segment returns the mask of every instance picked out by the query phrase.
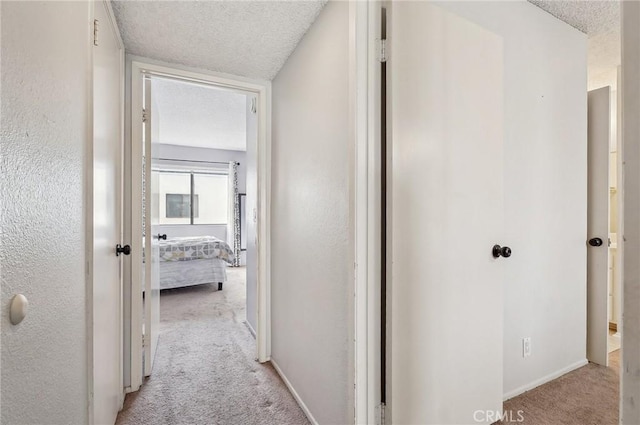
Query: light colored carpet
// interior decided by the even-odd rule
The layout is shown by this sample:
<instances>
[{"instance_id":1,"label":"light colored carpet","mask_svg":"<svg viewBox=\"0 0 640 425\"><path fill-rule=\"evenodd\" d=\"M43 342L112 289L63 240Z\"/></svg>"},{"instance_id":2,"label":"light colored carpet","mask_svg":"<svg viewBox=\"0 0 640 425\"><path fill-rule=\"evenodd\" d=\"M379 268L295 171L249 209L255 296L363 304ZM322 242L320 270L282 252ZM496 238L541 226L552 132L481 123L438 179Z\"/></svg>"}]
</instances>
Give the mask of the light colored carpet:
<instances>
[{"instance_id":1,"label":"light colored carpet","mask_svg":"<svg viewBox=\"0 0 640 425\"><path fill-rule=\"evenodd\" d=\"M523 421L518 423L525 425L617 425L619 410L619 373L620 351L614 351L609 356L609 368L591 363L550 382L509 400L504 403L504 412L511 412L512 422L505 421L502 423L515 423L519 417L517 413L521 409Z\"/></svg>"},{"instance_id":2,"label":"light colored carpet","mask_svg":"<svg viewBox=\"0 0 640 425\"><path fill-rule=\"evenodd\" d=\"M217 284L161 291L161 324L159 344L153 372L139 392L127 395L123 411L118 416L116 425L138 425L142 424L165 425L201 424L250 425L276 424L301 425L310 424L278 375L270 364L261 364L255 361L255 341L245 324L245 268L228 268L228 280L222 291L217 291Z\"/></svg>"}]
</instances>

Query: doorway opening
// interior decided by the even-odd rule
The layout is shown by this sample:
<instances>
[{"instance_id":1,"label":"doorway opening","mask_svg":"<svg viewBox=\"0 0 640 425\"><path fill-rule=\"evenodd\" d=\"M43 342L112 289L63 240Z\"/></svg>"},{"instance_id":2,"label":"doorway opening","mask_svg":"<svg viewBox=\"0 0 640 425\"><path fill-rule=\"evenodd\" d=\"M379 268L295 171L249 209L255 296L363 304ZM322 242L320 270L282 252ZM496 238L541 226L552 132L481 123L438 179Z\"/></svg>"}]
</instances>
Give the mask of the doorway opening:
<instances>
[{"instance_id":1,"label":"doorway opening","mask_svg":"<svg viewBox=\"0 0 640 425\"><path fill-rule=\"evenodd\" d=\"M619 67L614 70L614 80L608 85L590 90L588 96L589 122L589 201L588 212L589 216L588 243L588 311L587 356L589 361L600 365L614 367L618 373L621 343L622 300L622 274L621 253L618 247L618 237L620 230L622 199L618 194L621 181L621 159L618 152L621 116L618 112L621 98L618 94L620 71Z\"/></svg>"},{"instance_id":2,"label":"doorway opening","mask_svg":"<svg viewBox=\"0 0 640 425\"><path fill-rule=\"evenodd\" d=\"M267 123L269 83L230 80L214 74L204 74L133 61L131 65L131 116L132 140L131 163L132 175L141 177L131 179L132 219L131 227L132 241L131 315L125 318L125 333L130 336L130 353L125 352L125 364L129 358L129 391L138 391L145 377L152 374L159 349L186 347L163 332L199 332L195 329L180 328L181 318L227 320L225 326L240 326L249 337L250 358L264 362L269 360L268 263L268 222L266 174L268 143Z\"/></svg>"},{"instance_id":3,"label":"doorway opening","mask_svg":"<svg viewBox=\"0 0 640 425\"><path fill-rule=\"evenodd\" d=\"M142 269L144 276L143 300L145 321L143 327L145 346L143 353L145 376L151 375L159 343L164 350L179 351L185 348L185 342L191 338L197 348L208 338L198 334L198 326L181 327L180 332L170 332L178 322L189 319L192 325L200 321L210 327L219 328L226 325L206 320L212 310L220 314L213 316L230 326L229 320L255 334L257 315L254 311L257 285L256 224L249 212L255 210L257 190L257 114L255 95L225 90L215 86L198 84L151 75L144 77L144 121L143 134L145 141L143 184L143 236L145 247ZM223 334L219 333L211 340L219 344ZM246 339L254 352L255 343ZM166 334L160 343L160 333ZM171 341L172 333L177 339Z\"/></svg>"},{"instance_id":4,"label":"doorway opening","mask_svg":"<svg viewBox=\"0 0 640 425\"><path fill-rule=\"evenodd\" d=\"M611 132L609 162L609 230L608 250L609 260L608 287L608 341L607 350L609 354L609 364L616 360L619 369L621 349L622 313L622 263L621 249L618 249L618 242L621 238L621 228L623 205L621 194L622 180L622 165L621 144L622 122L621 69L618 65L616 72L616 85L612 91L611 102Z\"/></svg>"},{"instance_id":5,"label":"doorway opening","mask_svg":"<svg viewBox=\"0 0 640 425\"><path fill-rule=\"evenodd\" d=\"M622 324L622 244L617 244L621 236L622 210L622 161L621 148L622 118L621 39L621 24L619 22L610 29L610 35L591 36L588 54L588 225L587 255L588 260L587 313L587 358L590 362L611 368L618 384L620 377L621 334ZM608 52L603 56L603 49Z\"/></svg>"}]
</instances>

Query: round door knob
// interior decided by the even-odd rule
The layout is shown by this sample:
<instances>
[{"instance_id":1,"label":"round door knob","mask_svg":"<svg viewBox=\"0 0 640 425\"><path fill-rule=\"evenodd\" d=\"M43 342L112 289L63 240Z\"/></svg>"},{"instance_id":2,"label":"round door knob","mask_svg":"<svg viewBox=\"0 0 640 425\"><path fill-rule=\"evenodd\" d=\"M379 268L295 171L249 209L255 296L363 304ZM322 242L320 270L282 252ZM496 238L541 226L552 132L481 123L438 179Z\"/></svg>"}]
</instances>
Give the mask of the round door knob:
<instances>
[{"instance_id":1,"label":"round door knob","mask_svg":"<svg viewBox=\"0 0 640 425\"><path fill-rule=\"evenodd\" d=\"M130 245L126 245L122 246L119 244L117 244L116 247L116 256L117 256L121 255L119 254L130 255L131 251L131 249Z\"/></svg>"},{"instance_id":2,"label":"round door knob","mask_svg":"<svg viewBox=\"0 0 640 425\"><path fill-rule=\"evenodd\" d=\"M506 246L504 247L499 246L501 245L495 244L492 249L492 253L494 258L505 257L503 258L508 258L511 256L512 252L511 248Z\"/></svg>"},{"instance_id":3,"label":"round door knob","mask_svg":"<svg viewBox=\"0 0 640 425\"><path fill-rule=\"evenodd\" d=\"M595 237L597 238L592 238L588 241L589 245L593 246L594 247L598 247L603 245L603 240L600 238Z\"/></svg>"}]
</instances>

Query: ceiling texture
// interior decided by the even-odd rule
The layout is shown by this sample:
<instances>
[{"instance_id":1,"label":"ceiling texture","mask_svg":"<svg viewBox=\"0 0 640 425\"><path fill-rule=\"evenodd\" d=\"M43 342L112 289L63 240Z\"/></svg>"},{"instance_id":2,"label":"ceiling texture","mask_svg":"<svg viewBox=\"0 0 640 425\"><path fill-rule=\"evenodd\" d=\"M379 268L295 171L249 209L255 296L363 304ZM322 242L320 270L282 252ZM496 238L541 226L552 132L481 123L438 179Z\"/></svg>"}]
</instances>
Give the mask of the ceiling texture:
<instances>
[{"instance_id":1,"label":"ceiling texture","mask_svg":"<svg viewBox=\"0 0 640 425\"><path fill-rule=\"evenodd\" d=\"M589 90L608 85L616 87L617 66L621 64L621 49L620 2L616 0L603 1L599 0L575 0L571 1L557 0L528 0L532 3L579 30L588 35Z\"/></svg>"},{"instance_id":2,"label":"ceiling texture","mask_svg":"<svg viewBox=\"0 0 640 425\"><path fill-rule=\"evenodd\" d=\"M297 0L281 1L243 1L233 0L211 1L125 1L112 1L115 15L128 53L158 60L246 77L267 80L273 79L325 5L327 0L301 1Z\"/></svg>"},{"instance_id":3,"label":"ceiling texture","mask_svg":"<svg viewBox=\"0 0 640 425\"><path fill-rule=\"evenodd\" d=\"M161 61L262 80L273 79L326 4L327 0L249 1L228 0L212 1L111 1L127 53ZM159 143L233 150L246 150L246 95L169 80L153 79L153 93L159 124Z\"/></svg>"},{"instance_id":4,"label":"ceiling texture","mask_svg":"<svg viewBox=\"0 0 640 425\"><path fill-rule=\"evenodd\" d=\"M152 83L152 97L154 104L154 119L158 119L158 142L164 144L244 151L246 150L247 95L195 84L159 78L153 78Z\"/></svg>"},{"instance_id":5,"label":"ceiling texture","mask_svg":"<svg viewBox=\"0 0 640 425\"><path fill-rule=\"evenodd\" d=\"M245 1L233 0L205 1L139 1L121 0L112 2L115 15L128 53L152 59L246 77L267 80L273 79L326 4L327 0ZM236 150L245 150L246 138L246 96L204 87L157 79L153 86L160 117L160 138L162 143ZM588 35L589 89L610 85L615 89L617 68L621 61L620 44L620 3L616 0L528 0L533 4Z\"/></svg>"}]
</instances>

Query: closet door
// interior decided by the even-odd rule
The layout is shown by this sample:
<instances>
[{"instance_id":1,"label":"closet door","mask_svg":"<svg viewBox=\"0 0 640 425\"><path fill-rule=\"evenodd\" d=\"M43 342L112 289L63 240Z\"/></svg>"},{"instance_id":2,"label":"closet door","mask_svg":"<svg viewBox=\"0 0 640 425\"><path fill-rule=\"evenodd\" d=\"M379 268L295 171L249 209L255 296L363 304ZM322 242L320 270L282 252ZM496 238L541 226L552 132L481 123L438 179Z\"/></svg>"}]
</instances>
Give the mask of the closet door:
<instances>
[{"instance_id":1,"label":"closet door","mask_svg":"<svg viewBox=\"0 0 640 425\"><path fill-rule=\"evenodd\" d=\"M97 1L93 4L95 19L101 24L99 42L93 46L93 140L91 157L92 177L89 187L91 199L90 207L92 224L92 279L91 283L92 339L92 377L89 390L92 395L91 423L100 424L114 423L124 400L122 365L122 267L126 256L116 253L116 244L124 244L122 229L123 200L122 157L123 147L122 112L123 106L122 99L124 50L119 38L117 26L112 18L108 2Z\"/></svg>"},{"instance_id":2,"label":"closet door","mask_svg":"<svg viewBox=\"0 0 640 425\"><path fill-rule=\"evenodd\" d=\"M390 402L391 424L450 424L493 423L502 407L503 387L503 267L510 258L492 256L494 245L503 243L503 49L501 37L427 2L395 2L391 5L388 41L390 45L389 67L390 161L390 201L391 277L389 285L390 353ZM508 254L507 250L497 249L496 254Z\"/></svg>"},{"instance_id":3,"label":"closet door","mask_svg":"<svg viewBox=\"0 0 640 425\"><path fill-rule=\"evenodd\" d=\"M608 247L609 227L609 175L610 129L611 116L610 105L610 87L604 87L588 92L588 205L587 278L587 359L592 362L606 366L608 362L608 339L609 269L609 251Z\"/></svg>"}]
</instances>

